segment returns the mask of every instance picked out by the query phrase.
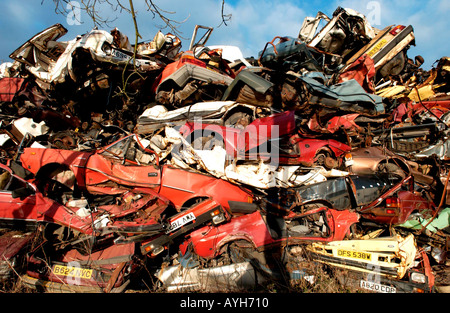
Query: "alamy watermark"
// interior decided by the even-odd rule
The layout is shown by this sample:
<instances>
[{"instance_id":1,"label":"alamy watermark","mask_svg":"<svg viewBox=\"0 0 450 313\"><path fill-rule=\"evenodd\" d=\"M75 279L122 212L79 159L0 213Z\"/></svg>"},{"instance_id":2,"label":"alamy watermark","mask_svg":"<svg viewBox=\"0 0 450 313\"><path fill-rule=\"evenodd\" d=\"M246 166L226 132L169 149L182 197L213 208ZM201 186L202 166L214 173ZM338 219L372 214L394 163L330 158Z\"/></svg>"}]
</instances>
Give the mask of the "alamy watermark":
<instances>
[{"instance_id":1,"label":"alamy watermark","mask_svg":"<svg viewBox=\"0 0 450 313\"><path fill-rule=\"evenodd\" d=\"M371 26L377 25L381 25L381 6L380 2L376 1L371 1L367 3L366 8L369 11L366 15L367 20Z\"/></svg>"},{"instance_id":2,"label":"alamy watermark","mask_svg":"<svg viewBox=\"0 0 450 313\"><path fill-rule=\"evenodd\" d=\"M77 25L81 25L81 6L80 2L76 1L71 1L67 3L66 8L67 13L66 20L67 24L71 26Z\"/></svg>"}]
</instances>

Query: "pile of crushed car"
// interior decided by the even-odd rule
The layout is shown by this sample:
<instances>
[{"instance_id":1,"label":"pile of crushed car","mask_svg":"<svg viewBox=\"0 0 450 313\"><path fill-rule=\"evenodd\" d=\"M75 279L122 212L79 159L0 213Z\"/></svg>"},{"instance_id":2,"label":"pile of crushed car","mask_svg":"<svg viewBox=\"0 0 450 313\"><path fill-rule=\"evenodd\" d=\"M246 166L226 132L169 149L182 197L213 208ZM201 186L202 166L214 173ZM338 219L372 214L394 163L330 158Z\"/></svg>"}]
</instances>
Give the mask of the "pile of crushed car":
<instances>
[{"instance_id":1,"label":"pile of crushed car","mask_svg":"<svg viewBox=\"0 0 450 313\"><path fill-rule=\"evenodd\" d=\"M312 287L318 281L317 267L325 267L341 285L358 290L378 292L444 292L449 284L447 267L450 227L449 170L450 58L442 57L429 72L421 69L422 57L409 58L406 51L415 44L413 26L393 25L380 30L371 26L363 15L353 10L337 7L331 18L320 12L314 17L306 17L297 38L277 36L262 47L258 57L244 58L238 47L206 45L213 28L196 25L189 48L182 51L179 37L158 32L152 41L133 45L117 28L110 31L95 29L66 42L59 39L68 31L59 23L42 31L11 53L12 62L0 65L0 150L1 154L0 171L0 274L3 281L18 281L39 291L66 292L121 292L144 284L149 290L210 292L262 290L272 282L291 288L301 283Z\"/></svg>"}]
</instances>

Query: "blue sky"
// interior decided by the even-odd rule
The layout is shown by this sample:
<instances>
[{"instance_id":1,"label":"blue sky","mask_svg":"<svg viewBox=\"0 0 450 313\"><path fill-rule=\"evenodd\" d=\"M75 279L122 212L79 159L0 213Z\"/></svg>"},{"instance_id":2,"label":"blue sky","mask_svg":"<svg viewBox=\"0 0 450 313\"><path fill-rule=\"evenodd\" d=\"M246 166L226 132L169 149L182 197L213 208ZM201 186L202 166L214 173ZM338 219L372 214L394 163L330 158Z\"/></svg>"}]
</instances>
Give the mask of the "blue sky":
<instances>
[{"instance_id":1,"label":"blue sky","mask_svg":"<svg viewBox=\"0 0 450 313\"><path fill-rule=\"evenodd\" d=\"M428 1L410 0L393 1L383 0L331 0L311 0L307 1L297 0L225 0L225 14L231 14L231 20L227 22L227 26L221 24L221 8L222 0L153 0L164 10L176 13L166 15L177 21L186 21L177 27L184 38L182 50L187 49L195 24L215 27L208 44L225 44L239 46L245 56L256 56L266 43L276 36L297 36L305 16L315 16L318 10L330 16L337 7L352 8L366 15L373 26L379 28L394 24L413 25L416 37L416 46L411 48L407 54L411 58L420 54L425 58L424 69L429 70L434 62L444 56L450 56L450 0L432 0ZM55 12L54 0L26 0L22 1L0 0L2 16L0 20L0 62L10 61L9 54L36 33L56 23L62 23L69 31L61 40L69 40L92 29L94 22L83 12L80 17L81 25L69 25L67 18ZM138 12L139 30L144 40L151 40L162 25L161 21L154 17L147 11L143 0L134 0L135 8ZM108 30L117 27L134 41L134 28L129 14L111 11L107 6L99 7L101 15L116 20L102 29ZM162 29L163 33L168 33L169 29Z\"/></svg>"}]
</instances>

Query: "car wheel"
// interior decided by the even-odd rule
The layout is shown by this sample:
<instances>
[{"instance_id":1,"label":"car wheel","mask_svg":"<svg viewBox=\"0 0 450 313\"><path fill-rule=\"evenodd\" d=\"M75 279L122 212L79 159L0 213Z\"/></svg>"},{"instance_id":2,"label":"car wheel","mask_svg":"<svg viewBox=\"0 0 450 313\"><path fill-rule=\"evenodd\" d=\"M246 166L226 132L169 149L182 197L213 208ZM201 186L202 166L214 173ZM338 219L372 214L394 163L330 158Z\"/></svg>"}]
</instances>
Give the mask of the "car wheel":
<instances>
[{"instance_id":1,"label":"car wheel","mask_svg":"<svg viewBox=\"0 0 450 313\"><path fill-rule=\"evenodd\" d=\"M315 157L314 158L314 166L318 166L323 167L327 169L332 169L337 167L338 163L332 156L330 152L326 150L322 150L322 151L317 152Z\"/></svg>"}]
</instances>

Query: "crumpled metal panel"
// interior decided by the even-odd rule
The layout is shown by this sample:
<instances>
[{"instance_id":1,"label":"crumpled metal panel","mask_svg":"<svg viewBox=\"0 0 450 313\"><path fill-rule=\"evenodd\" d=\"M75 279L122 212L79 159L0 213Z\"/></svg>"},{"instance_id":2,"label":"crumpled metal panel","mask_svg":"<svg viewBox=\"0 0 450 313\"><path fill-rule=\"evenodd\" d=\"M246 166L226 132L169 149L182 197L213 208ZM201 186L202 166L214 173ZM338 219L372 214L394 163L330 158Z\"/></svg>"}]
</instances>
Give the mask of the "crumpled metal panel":
<instances>
[{"instance_id":1,"label":"crumpled metal panel","mask_svg":"<svg viewBox=\"0 0 450 313\"><path fill-rule=\"evenodd\" d=\"M240 263L208 268L187 268L180 265L163 268L158 272L157 277L162 283L165 289L170 292L191 292L195 291L212 292L234 291L235 292L251 290L259 283L263 282L263 277L257 274L252 265L248 262Z\"/></svg>"}]
</instances>

